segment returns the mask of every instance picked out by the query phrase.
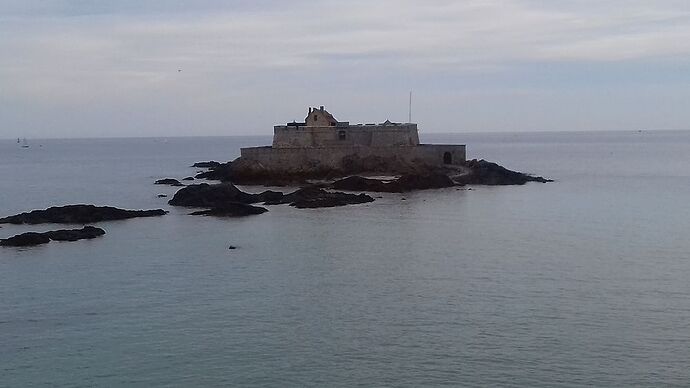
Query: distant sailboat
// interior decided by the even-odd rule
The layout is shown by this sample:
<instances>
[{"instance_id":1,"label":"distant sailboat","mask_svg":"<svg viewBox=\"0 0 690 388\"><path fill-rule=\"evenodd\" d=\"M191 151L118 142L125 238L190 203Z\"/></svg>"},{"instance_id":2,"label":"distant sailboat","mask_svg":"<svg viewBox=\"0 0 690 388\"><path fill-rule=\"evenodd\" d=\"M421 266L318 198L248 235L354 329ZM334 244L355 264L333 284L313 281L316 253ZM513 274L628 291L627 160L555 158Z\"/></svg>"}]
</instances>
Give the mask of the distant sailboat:
<instances>
[{"instance_id":1,"label":"distant sailboat","mask_svg":"<svg viewBox=\"0 0 690 388\"><path fill-rule=\"evenodd\" d=\"M21 145L22 148L29 148L29 145L26 138L24 138ZM18 140L19 142L19 139Z\"/></svg>"},{"instance_id":2,"label":"distant sailboat","mask_svg":"<svg viewBox=\"0 0 690 388\"><path fill-rule=\"evenodd\" d=\"M21 143L20 142L20 138L17 138L17 144Z\"/></svg>"}]
</instances>

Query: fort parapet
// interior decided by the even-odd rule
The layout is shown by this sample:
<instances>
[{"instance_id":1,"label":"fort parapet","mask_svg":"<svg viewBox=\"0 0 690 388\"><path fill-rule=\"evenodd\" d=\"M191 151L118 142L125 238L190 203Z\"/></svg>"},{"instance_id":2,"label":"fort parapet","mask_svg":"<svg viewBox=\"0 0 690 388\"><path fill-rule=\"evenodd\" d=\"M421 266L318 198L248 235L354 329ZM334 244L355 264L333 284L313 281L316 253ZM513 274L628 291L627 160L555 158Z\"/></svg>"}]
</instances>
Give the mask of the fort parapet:
<instances>
[{"instance_id":1,"label":"fort parapet","mask_svg":"<svg viewBox=\"0 0 690 388\"><path fill-rule=\"evenodd\" d=\"M364 159L373 157L396 161L402 164L436 167L458 165L464 164L466 158L465 145L441 145L419 144L417 123L396 123L389 121L379 124L360 124L352 125L348 122L338 122L322 105L319 109L310 108L304 122L296 122L275 126L272 146L241 148L241 157L246 161L256 163L269 170L277 172L283 171L287 173L308 171L314 169L322 170L327 169L344 170L348 161L354 158Z\"/></svg>"}]
</instances>

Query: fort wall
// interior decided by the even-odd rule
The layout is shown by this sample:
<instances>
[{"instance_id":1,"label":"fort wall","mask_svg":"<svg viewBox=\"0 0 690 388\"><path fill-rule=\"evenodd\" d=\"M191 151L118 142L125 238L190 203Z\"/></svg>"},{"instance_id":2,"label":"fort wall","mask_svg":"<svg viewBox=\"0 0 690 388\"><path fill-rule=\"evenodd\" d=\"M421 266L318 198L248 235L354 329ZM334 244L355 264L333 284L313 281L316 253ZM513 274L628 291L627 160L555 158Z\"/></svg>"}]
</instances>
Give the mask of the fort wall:
<instances>
[{"instance_id":1,"label":"fort wall","mask_svg":"<svg viewBox=\"0 0 690 388\"><path fill-rule=\"evenodd\" d=\"M274 148L269 146L263 147L241 148L241 155L243 159L259 163L262 167L275 171L283 171L287 173L294 173L317 169L342 169L344 160L350 157L365 158L373 156L394 160L407 164L436 166L445 165L459 165L464 163L466 159L465 145L423 145L416 145L376 147L360 146L355 145L334 147Z\"/></svg>"},{"instance_id":2,"label":"fort wall","mask_svg":"<svg viewBox=\"0 0 690 388\"><path fill-rule=\"evenodd\" d=\"M417 124L398 124L394 125L354 125L332 126L274 126L273 148L333 147L369 146L373 147L418 145L419 141L417 128Z\"/></svg>"}]
</instances>

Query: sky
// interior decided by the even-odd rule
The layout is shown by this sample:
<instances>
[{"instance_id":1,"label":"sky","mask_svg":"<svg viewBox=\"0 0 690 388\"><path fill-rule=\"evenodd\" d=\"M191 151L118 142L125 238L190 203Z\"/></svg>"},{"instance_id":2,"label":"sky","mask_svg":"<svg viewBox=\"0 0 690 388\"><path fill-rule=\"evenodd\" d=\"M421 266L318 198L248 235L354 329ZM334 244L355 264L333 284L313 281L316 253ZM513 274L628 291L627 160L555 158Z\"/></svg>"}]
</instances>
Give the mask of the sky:
<instances>
[{"instance_id":1,"label":"sky","mask_svg":"<svg viewBox=\"0 0 690 388\"><path fill-rule=\"evenodd\" d=\"M58 138L81 137L271 135L272 125L304 119L308 106L324 105L338 120L356 122L407 121L409 91L413 92L412 119L424 132L455 132L690 129L690 0L457 0L192 0L0 0L0 138Z\"/></svg>"}]
</instances>

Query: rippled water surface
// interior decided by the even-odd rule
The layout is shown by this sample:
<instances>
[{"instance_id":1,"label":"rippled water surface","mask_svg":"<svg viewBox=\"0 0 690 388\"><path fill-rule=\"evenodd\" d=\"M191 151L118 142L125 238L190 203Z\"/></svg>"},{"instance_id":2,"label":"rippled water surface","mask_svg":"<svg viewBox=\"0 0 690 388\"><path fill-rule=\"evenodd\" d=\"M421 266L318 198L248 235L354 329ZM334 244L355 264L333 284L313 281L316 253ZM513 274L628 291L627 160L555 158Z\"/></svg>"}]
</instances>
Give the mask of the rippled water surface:
<instances>
[{"instance_id":1,"label":"rippled water surface","mask_svg":"<svg viewBox=\"0 0 690 388\"><path fill-rule=\"evenodd\" d=\"M238 219L187 216L188 211L169 207L159 193L173 195L175 188L151 185L156 178L193 176L192 162L209 159L226 160L236 157L240 146L270 143L267 137L76 140L30 140L31 148L22 150L14 141L0 141L0 215L67 203L91 203L129 208L166 208L171 213L165 217L99 223L108 233L96 240L46 245L28 249L0 249L0 386L411 386L687 386L690 381L690 132L622 132L618 133L550 133L422 135L424 142L468 143L468 157L486 158L512 168L554 178L556 183L501 187L474 187L470 190L443 189L404 194L385 194L373 203L332 209L294 209L286 205L272 206L267 214ZM47 230L52 226L2 226L0 238L30 230Z\"/></svg>"}]
</instances>

